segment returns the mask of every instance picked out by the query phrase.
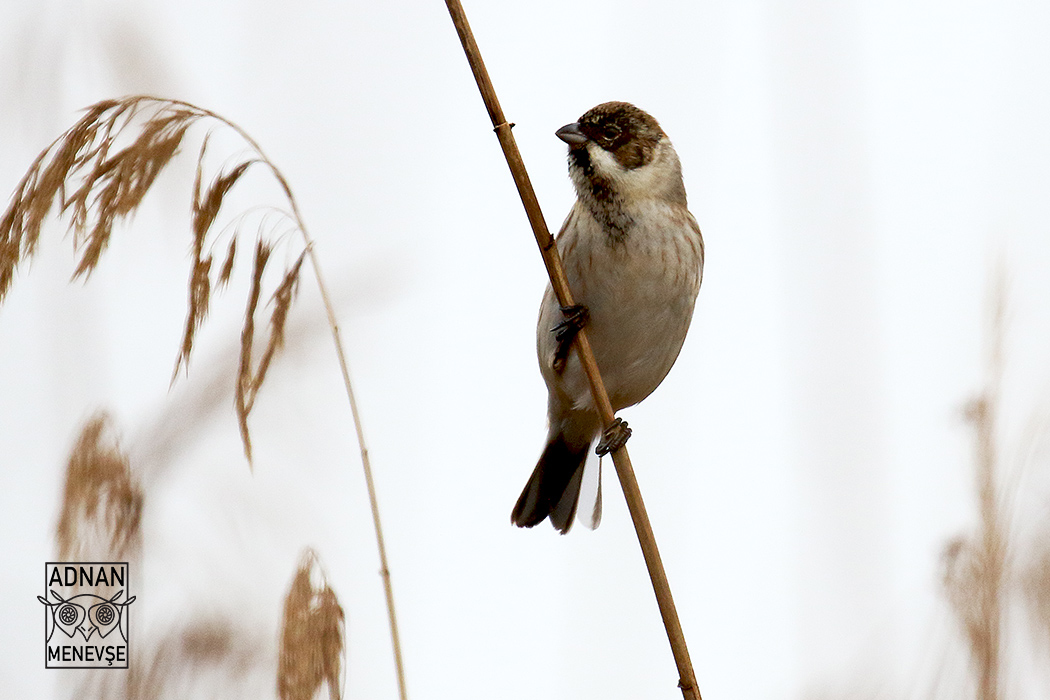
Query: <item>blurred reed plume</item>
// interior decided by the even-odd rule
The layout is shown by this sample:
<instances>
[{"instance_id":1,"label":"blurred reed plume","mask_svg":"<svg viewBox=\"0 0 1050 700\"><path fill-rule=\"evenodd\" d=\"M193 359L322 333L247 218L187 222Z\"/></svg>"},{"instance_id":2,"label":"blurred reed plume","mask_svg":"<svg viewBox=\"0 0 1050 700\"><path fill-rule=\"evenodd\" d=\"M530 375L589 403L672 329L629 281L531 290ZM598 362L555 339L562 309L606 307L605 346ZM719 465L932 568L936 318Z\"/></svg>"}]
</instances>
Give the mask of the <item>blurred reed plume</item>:
<instances>
[{"instance_id":1,"label":"blurred reed plume","mask_svg":"<svg viewBox=\"0 0 1050 700\"><path fill-rule=\"evenodd\" d=\"M980 700L999 700L1001 694L1003 647L1003 612L1006 605L1007 583L1012 575L1007 560L1011 512L999 486L997 434L997 421L1002 381L1005 307L1005 275L1000 267L991 288L986 349L986 380L982 392L968 404L965 415L974 430L975 446L976 486L980 525L975 535L955 537L946 547L942 559L945 594L965 634L976 679L976 697Z\"/></svg>"},{"instance_id":2,"label":"blurred reed plume","mask_svg":"<svg viewBox=\"0 0 1050 700\"><path fill-rule=\"evenodd\" d=\"M0 219L0 304L9 290L19 265L31 259L37 249L42 227L53 209L67 218L75 250L80 257L72 277L90 276L110 242L115 224L133 213L160 173L178 152L190 128L200 120L212 121L235 130L252 148L254 155L225 168L205 184L205 164L210 138L205 137L199 151L191 204L193 257L188 285L188 312L172 380L190 360L196 333L207 315L213 290L223 288L231 278L242 232L235 226L212 231L227 194L252 166L259 165L271 171L287 196L292 210L281 214L301 228L293 196L282 175L244 131L219 115L187 103L144 96L101 101L87 109L83 117L38 156L16 189L9 206ZM254 246L251 285L242 330L235 403L245 455L251 461L251 440L247 421L274 354L283 343L284 325L294 296L307 246L302 246L270 295L269 336L260 358L253 358L256 317L264 286L263 277L277 241L260 226ZM217 254L222 262L217 272L212 271Z\"/></svg>"},{"instance_id":3,"label":"blurred reed plume","mask_svg":"<svg viewBox=\"0 0 1050 700\"><path fill-rule=\"evenodd\" d=\"M277 681L278 695L281 700L312 700L323 684L327 685L329 699L334 700L341 698L341 673L344 645L345 615L334 592L328 584L315 553L308 549L303 555L285 600Z\"/></svg>"},{"instance_id":4,"label":"blurred reed plume","mask_svg":"<svg viewBox=\"0 0 1050 700\"><path fill-rule=\"evenodd\" d=\"M947 593L966 632L977 677L979 700L997 700L1000 696L1000 667L1002 622L1004 603L1004 579L1006 575L1007 531L1007 513L997 491L997 456L995 442L998 379L996 375L983 394L971 403L967 415L974 428L977 445L977 467L980 526L976 536L962 541L955 556L957 576L946 578Z\"/></svg>"},{"instance_id":5,"label":"blurred reed plume","mask_svg":"<svg viewBox=\"0 0 1050 700\"><path fill-rule=\"evenodd\" d=\"M193 619L185 628L173 631L155 643L154 647L146 653L139 653L129 668L125 678L107 686L108 675L99 680L89 696L87 688L81 697L112 698L116 700L156 700L180 696L185 697L201 690L203 684L211 693L220 690L228 697L238 697L236 683L260 652L238 636L227 621L214 619L203 620ZM209 670L218 667L223 669L222 674L208 674Z\"/></svg>"},{"instance_id":6,"label":"blurred reed plume","mask_svg":"<svg viewBox=\"0 0 1050 700\"><path fill-rule=\"evenodd\" d=\"M86 422L70 455L56 536L60 557L68 561L118 561L133 558L140 546L140 524L143 494L132 478L128 459L119 449L112 435L111 421L105 413L99 413Z\"/></svg>"},{"instance_id":7,"label":"blurred reed plume","mask_svg":"<svg viewBox=\"0 0 1050 700\"><path fill-rule=\"evenodd\" d=\"M251 698L265 697L264 674L272 671L263 667L267 649L258 635L219 616L200 617L200 611L193 611L192 616L178 627L137 645L128 669L120 674L100 669L84 672L72 679L75 683L72 697L88 700L159 700L193 697Z\"/></svg>"}]
</instances>

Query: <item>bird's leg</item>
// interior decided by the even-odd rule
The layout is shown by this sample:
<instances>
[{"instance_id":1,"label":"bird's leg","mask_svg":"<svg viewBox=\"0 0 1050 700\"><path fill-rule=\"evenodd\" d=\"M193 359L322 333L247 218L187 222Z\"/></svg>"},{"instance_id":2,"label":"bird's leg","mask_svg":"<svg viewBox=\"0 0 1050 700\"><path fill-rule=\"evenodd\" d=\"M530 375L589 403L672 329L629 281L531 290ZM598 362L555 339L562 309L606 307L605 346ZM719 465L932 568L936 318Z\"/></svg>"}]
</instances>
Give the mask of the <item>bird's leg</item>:
<instances>
[{"instance_id":1,"label":"bird's leg","mask_svg":"<svg viewBox=\"0 0 1050 700\"><path fill-rule=\"evenodd\" d=\"M560 374L564 369L572 343L578 332L589 322L589 312L587 306L577 304L573 305L560 307L565 319L550 330L555 334L556 346L552 368Z\"/></svg>"},{"instance_id":2,"label":"bird's leg","mask_svg":"<svg viewBox=\"0 0 1050 700\"><path fill-rule=\"evenodd\" d=\"M608 428L604 430L595 451L597 455L602 456L614 451L625 445L632 433L626 422L619 418L615 418L613 422Z\"/></svg>"}]
</instances>

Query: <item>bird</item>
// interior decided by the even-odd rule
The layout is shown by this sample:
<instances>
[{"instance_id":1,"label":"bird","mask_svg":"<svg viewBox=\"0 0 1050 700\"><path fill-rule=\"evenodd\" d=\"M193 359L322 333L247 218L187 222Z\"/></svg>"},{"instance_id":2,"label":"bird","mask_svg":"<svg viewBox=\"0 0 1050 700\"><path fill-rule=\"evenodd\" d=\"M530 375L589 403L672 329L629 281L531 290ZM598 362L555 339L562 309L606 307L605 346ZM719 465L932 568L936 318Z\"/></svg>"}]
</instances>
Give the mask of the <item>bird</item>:
<instances>
[{"instance_id":1,"label":"bird","mask_svg":"<svg viewBox=\"0 0 1050 700\"><path fill-rule=\"evenodd\" d=\"M570 349L577 332L584 326L614 411L639 403L659 386L678 357L689 328L702 279L705 247L699 226L689 210L679 157L666 134L653 116L626 101L600 103L554 133L568 145L568 171L577 197L555 240L576 304L560 307L550 284L543 295L537 328L537 352L541 373L548 390L548 436L542 453L511 514L512 524L530 529L547 519L564 535L572 527L579 501L584 466L591 444L602 434L596 450L602 456L625 443L631 431L620 418L605 432L579 359ZM600 472L599 488L591 521L593 528L601 521Z\"/></svg>"}]
</instances>

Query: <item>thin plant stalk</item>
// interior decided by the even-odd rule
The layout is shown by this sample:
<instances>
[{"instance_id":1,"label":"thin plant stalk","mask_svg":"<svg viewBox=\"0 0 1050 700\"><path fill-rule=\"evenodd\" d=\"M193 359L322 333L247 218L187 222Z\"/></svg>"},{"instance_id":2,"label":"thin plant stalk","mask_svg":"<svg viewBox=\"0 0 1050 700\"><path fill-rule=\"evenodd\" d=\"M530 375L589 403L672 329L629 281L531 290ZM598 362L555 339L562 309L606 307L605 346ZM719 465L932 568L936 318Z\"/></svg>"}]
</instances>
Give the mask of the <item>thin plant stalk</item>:
<instances>
[{"instance_id":1,"label":"thin plant stalk","mask_svg":"<svg viewBox=\"0 0 1050 700\"><path fill-rule=\"evenodd\" d=\"M455 26L534 233L555 294L561 306L572 306L574 302L554 239L548 229L512 132L513 125L506 120L462 6L459 0L445 0ZM702 700L685 639L656 542L627 450L622 446L611 454L649 573L679 674L679 685L686 700ZM589 381L596 406L605 429L613 424L615 415L587 337L583 328L576 336L574 344L582 366Z\"/></svg>"},{"instance_id":2,"label":"thin plant stalk","mask_svg":"<svg viewBox=\"0 0 1050 700\"><path fill-rule=\"evenodd\" d=\"M311 241L306 231L302 230L303 235L307 242L311 262L323 300L344 381L344 385L351 410L358 440L376 537L381 567L380 572L383 584L395 662L400 700L407 700L407 694L399 632L394 603L390 571L388 566L385 546L369 455L366 445L361 421L340 336L338 324L330 298L322 277L320 266Z\"/></svg>"},{"instance_id":3,"label":"thin plant stalk","mask_svg":"<svg viewBox=\"0 0 1050 700\"><path fill-rule=\"evenodd\" d=\"M407 700L405 674L391 580L373 476L361 420L350 376L349 367L344 350L335 310L323 276L313 240L307 230L296 200L285 178L271 163L255 140L235 124L229 123L235 130L260 156L269 167L283 190L291 206L294 219L303 237L325 309L354 424L359 447L376 537L380 564L380 574L383 583L396 670L400 700Z\"/></svg>"}]
</instances>

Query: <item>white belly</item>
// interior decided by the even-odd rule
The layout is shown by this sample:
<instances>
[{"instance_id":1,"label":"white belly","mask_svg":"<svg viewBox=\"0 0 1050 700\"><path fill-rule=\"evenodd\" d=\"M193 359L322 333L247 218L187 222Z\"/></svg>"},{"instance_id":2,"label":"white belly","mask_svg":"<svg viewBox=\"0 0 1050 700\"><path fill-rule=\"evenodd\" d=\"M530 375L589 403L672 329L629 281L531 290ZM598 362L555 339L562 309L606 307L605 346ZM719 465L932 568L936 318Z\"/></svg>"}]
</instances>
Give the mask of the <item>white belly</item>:
<instances>
[{"instance_id":1,"label":"white belly","mask_svg":"<svg viewBox=\"0 0 1050 700\"><path fill-rule=\"evenodd\" d=\"M624 239L611 243L604 229L577 204L558 243L575 301L588 307L591 316L586 331L615 410L640 402L660 384L678 356L690 324L702 272L703 257L700 233L690 215L655 202L647 211L638 212L634 220L646 223L635 225ZM550 329L564 318L549 286L542 303L537 333L537 345L541 370L553 394L559 395L564 408L593 409L591 393L574 349L560 376L551 366L556 344Z\"/></svg>"}]
</instances>

